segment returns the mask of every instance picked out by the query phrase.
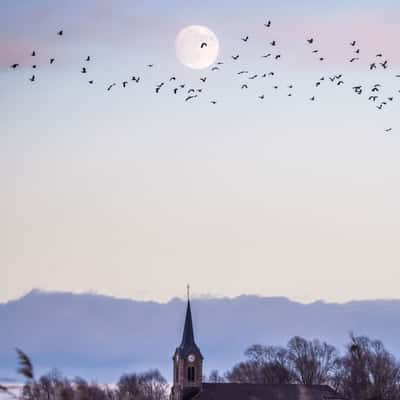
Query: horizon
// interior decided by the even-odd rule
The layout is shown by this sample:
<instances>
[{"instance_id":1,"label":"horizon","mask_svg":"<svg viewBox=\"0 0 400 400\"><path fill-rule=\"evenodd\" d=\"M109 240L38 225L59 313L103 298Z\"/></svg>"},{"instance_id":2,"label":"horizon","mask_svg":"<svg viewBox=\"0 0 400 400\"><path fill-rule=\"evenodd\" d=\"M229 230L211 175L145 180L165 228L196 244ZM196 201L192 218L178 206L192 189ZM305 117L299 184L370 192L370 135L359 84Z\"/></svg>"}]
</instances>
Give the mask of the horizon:
<instances>
[{"instance_id":1,"label":"horizon","mask_svg":"<svg viewBox=\"0 0 400 400\"><path fill-rule=\"evenodd\" d=\"M230 296L224 295L216 295L204 293L197 293L195 292L190 294L190 300L198 301L207 300L233 300L245 297L264 299L283 299L295 303L306 305L311 305L317 303L344 305L351 303L366 302L400 302L400 298L360 298L358 299L352 298L342 301L333 301L325 299L316 299L307 301L293 298L283 295L270 296L253 293L244 293ZM72 295L108 297L117 300L127 300L135 302L154 303L162 305L178 300L184 302L188 301L186 296L176 296L170 297L164 300L147 298L122 297L111 294L98 292L93 290L85 291L51 290L37 288L33 288L16 297L3 300L0 299L0 305L19 300L30 295L41 294L59 294Z\"/></svg>"}]
</instances>

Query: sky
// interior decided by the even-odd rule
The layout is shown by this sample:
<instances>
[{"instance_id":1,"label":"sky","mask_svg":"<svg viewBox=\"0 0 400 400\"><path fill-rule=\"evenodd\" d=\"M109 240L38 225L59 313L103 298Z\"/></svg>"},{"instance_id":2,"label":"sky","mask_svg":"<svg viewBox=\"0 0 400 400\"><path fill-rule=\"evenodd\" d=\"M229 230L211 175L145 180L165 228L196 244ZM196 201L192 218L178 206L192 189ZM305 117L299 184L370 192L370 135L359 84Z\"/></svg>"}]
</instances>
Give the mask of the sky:
<instances>
[{"instance_id":1,"label":"sky","mask_svg":"<svg viewBox=\"0 0 400 400\"><path fill-rule=\"evenodd\" d=\"M0 271L2 278L0 302L16 298L34 288L79 292L91 291L121 297L165 301L176 296L184 296L187 282L196 296L233 296L244 294L283 296L307 302L319 299L342 302L353 299L398 298L400 226L400 123L398 117L400 78L395 86L394 74L400 74L400 54L398 50L400 7L399 1L250 0L245 3L237 1L67 0L56 2L48 0L0 1ZM220 39L222 71L192 71L180 64L175 55L175 37L182 28L192 24L208 26ZM188 86L199 87L202 75L208 77L205 93L191 104L165 90L156 95L153 88L173 75ZM370 87L377 82L383 83L382 95L397 97L383 112L352 92L353 82ZM257 81L247 92L240 91L239 67L259 73L274 70L278 73L268 82ZM314 82L322 76L343 73L344 88L325 84L316 90ZM370 72L367 67L377 52L383 52L391 68ZM270 40L277 40L282 59L279 63L259 57L270 49ZM316 46L327 60L323 64L312 55L306 39L314 36ZM79 71L91 54L90 75L96 83L90 86ZM122 89L119 83L133 75L141 75L142 84ZM36 49L37 82L30 84L31 51ZM354 50L349 44L353 39L361 49L360 62L349 64ZM286 90L272 91L272 82L282 88L294 84L293 97L288 99ZM119 86L107 93L105 87L116 81ZM241 57L236 65L229 56L239 53ZM15 61L22 65L16 72L9 68ZM271 30L263 26L267 19L273 20ZM246 34L251 37L246 45L239 39ZM47 65L50 57L57 58L53 66ZM218 99L218 105L210 106L210 99ZM315 94L318 101L308 101ZM62 28L64 37L56 34Z\"/></svg>"}]
</instances>

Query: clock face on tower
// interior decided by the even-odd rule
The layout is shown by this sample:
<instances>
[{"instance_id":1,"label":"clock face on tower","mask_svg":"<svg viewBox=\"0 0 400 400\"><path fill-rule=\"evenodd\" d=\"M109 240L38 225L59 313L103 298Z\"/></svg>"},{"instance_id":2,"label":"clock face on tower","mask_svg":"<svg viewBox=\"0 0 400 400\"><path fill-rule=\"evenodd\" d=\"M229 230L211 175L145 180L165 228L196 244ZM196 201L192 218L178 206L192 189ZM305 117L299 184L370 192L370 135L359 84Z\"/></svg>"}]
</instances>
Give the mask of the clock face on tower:
<instances>
[{"instance_id":1,"label":"clock face on tower","mask_svg":"<svg viewBox=\"0 0 400 400\"><path fill-rule=\"evenodd\" d=\"M196 358L195 355L191 354L188 356L188 361L190 362L194 362Z\"/></svg>"}]
</instances>

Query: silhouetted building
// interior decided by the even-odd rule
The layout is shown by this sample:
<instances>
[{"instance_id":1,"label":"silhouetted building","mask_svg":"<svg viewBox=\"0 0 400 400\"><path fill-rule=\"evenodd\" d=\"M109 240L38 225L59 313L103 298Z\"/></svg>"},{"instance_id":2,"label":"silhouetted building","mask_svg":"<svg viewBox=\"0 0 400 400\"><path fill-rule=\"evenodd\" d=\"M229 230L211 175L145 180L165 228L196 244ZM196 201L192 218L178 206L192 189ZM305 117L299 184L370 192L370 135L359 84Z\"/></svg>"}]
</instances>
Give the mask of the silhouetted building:
<instances>
[{"instance_id":1,"label":"silhouetted building","mask_svg":"<svg viewBox=\"0 0 400 400\"><path fill-rule=\"evenodd\" d=\"M332 400L343 399L333 389L326 385L273 384L226 383L202 383L203 371L203 357L201 352L195 341L192 318L190 301L188 297L185 322L181 344L176 349L173 356L173 385L171 391L171 400Z\"/></svg>"}]
</instances>

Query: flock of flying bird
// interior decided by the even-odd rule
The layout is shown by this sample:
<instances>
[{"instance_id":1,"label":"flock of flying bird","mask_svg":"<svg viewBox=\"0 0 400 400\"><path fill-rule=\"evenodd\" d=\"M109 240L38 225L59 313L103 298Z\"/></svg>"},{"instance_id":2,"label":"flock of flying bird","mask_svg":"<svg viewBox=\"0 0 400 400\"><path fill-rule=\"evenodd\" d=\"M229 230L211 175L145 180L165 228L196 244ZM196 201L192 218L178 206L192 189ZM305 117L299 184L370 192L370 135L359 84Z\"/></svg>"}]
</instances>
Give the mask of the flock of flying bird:
<instances>
[{"instance_id":1,"label":"flock of flying bird","mask_svg":"<svg viewBox=\"0 0 400 400\"><path fill-rule=\"evenodd\" d=\"M374 104L377 110L381 111L390 103L395 102L395 94L385 98L381 95L382 83L377 83L368 88L360 84L357 84L351 87L353 92L359 96L366 94L369 101ZM184 101L189 102L193 101L203 93L203 87L197 88L188 88L186 83L176 84L177 78L172 75L166 82L162 82L155 86L154 91L156 95L165 87L167 82L174 85L171 90L172 94L184 93ZM240 70L235 73L243 79L240 85L240 90L245 90L249 88L249 82L258 79L262 79L275 76L275 72L271 71L267 73L252 73L248 70ZM329 76L323 76L315 82L315 88L320 87L326 81L338 86L345 86L344 74L340 73ZM378 53L368 66L370 71L378 69L389 70L389 61L385 59L382 53ZM115 87L118 86L125 88L131 83L138 84L142 81L141 77L136 75L119 83L113 82L106 85L105 90L109 92ZM347 62L351 63L359 62L361 50L357 45L357 41L353 40L348 44L352 50L352 55ZM269 44L272 51L262 55L262 58L279 60L283 57L280 52L273 54L272 49L278 49L278 44L276 40L272 40ZM311 53L314 54L319 62L324 62L325 58L315 46L315 38L307 38L306 43L311 47ZM87 56L85 60L86 64L81 67L80 73L86 76L89 72L88 66L92 56ZM224 62L221 61L210 67L210 72L216 72L223 68ZM292 98L294 85L291 84L286 87L290 90L287 96ZM241 56L240 54L235 54L230 57L233 62L237 62ZM32 83L38 81L34 71L29 79ZM240 38L243 43L247 43L251 38L247 35ZM264 23L266 29L270 29L273 23L269 20ZM207 41L200 44L200 49L206 49L208 45ZM17 70L20 65L19 63L13 63L10 68ZM313 95L307 99L311 102L317 101L317 96ZM264 100L266 94L258 94L258 100ZM205 84L208 76L200 77L200 81ZM49 65L55 64L55 58L49 58ZM35 50L30 54L33 60L36 56L37 52ZM60 30L56 34L61 37L64 35L64 31ZM387 127L385 131L388 135L393 129ZM217 100L211 99L210 103L216 106ZM90 86L95 83L93 79L87 81ZM37 65L33 63L31 67L35 72ZM279 85L275 85L271 88L278 91ZM153 68L155 64L148 64L146 68ZM394 77L400 79L400 73ZM400 93L399 89L396 93Z\"/></svg>"}]
</instances>

